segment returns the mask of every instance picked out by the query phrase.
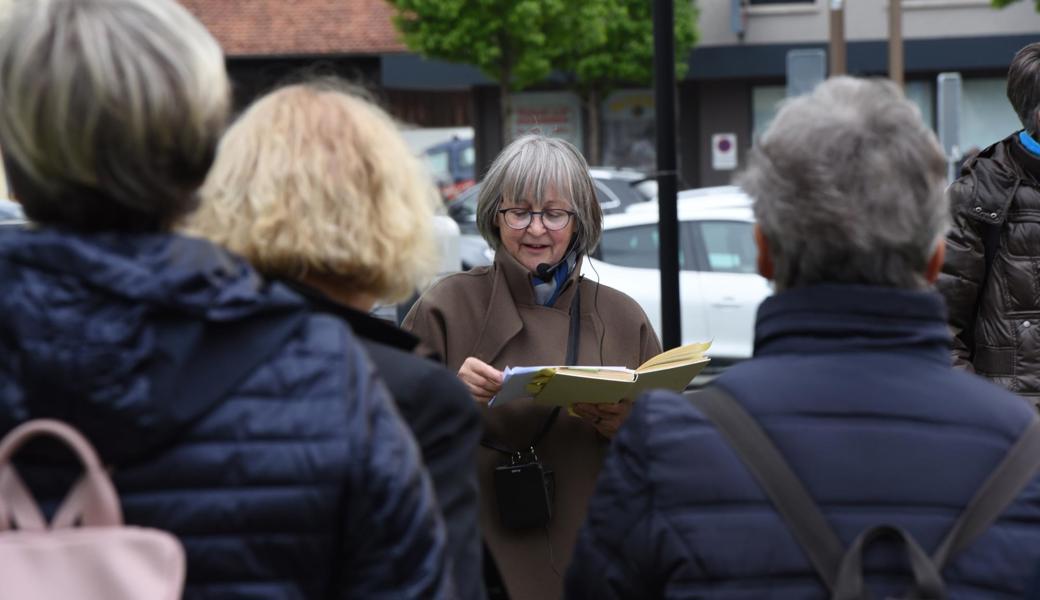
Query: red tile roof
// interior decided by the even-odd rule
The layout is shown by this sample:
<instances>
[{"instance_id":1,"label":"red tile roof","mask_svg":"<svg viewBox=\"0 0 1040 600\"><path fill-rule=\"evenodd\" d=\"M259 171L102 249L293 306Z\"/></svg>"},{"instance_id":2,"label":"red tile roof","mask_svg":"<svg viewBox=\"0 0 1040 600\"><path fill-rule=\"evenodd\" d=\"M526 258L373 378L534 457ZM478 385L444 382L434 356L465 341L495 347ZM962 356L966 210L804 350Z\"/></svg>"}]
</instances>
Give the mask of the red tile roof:
<instances>
[{"instance_id":1,"label":"red tile roof","mask_svg":"<svg viewBox=\"0 0 1040 600\"><path fill-rule=\"evenodd\" d=\"M198 17L219 41L227 56L337 54L372 54L407 51L390 21L394 10L383 0L180 0L182 4Z\"/></svg>"}]
</instances>

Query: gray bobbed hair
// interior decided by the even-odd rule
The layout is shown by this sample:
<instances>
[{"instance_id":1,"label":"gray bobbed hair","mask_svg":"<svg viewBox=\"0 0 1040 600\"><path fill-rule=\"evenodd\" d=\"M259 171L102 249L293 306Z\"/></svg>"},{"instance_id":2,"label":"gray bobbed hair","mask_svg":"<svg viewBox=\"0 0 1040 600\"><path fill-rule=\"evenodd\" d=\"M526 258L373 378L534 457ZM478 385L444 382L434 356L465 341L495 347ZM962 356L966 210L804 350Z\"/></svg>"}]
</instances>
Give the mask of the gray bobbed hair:
<instances>
[{"instance_id":1,"label":"gray bobbed hair","mask_svg":"<svg viewBox=\"0 0 1040 600\"><path fill-rule=\"evenodd\" d=\"M777 290L822 283L854 283L913 289L928 287L924 276L928 261L948 228L949 210L944 194L946 166L944 156L932 131L924 124L916 107L889 81L840 77L827 80L809 95L787 101L750 155L749 167L738 177L738 183L754 200L754 214L768 244L774 264L774 277Z\"/></svg>"},{"instance_id":2,"label":"gray bobbed hair","mask_svg":"<svg viewBox=\"0 0 1040 600\"><path fill-rule=\"evenodd\" d=\"M510 143L499 155L490 167L479 192L476 222L479 231L491 247L497 251L501 244L500 234L495 222L497 211L505 200L512 205L526 199L537 211L549 187L553 188L561 198L570 200L576 213L576 223L574 248L579 255L589 253L599 243L602 227L602 212L596 197L586 161L579 151L567 141L540 135L525 135Z\"/></svg>"},{"instance_id":3,"label":"gray bobbed hair","mask_svg":"<svg viewBox=\"0 0 1040 600\"><path fill-rule=\"evenodd\" d=\"M159 228L194 207L194 192L206 176L228 116L230 91L221 48L204 27L175 0L27 0L14 3L0 29L0 140L15 193L32 219L80 228Z\"/></svg>"}]
</instances>

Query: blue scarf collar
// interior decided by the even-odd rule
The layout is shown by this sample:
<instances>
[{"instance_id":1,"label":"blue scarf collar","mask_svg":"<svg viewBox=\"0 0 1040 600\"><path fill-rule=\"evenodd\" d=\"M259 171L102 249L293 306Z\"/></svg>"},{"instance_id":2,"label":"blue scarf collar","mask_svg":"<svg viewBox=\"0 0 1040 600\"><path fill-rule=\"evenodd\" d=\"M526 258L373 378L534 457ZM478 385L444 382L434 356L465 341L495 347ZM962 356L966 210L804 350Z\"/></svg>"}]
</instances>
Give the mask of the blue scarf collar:
<instances>
[{"instance_id":1,"label":"blue scarf collar","mask_svg":"<svg viewBox=\"0 0 1040 600\"><path fill-rule=\"evenodd\" d=\"M1024 130L1019 133L1019 140L1026 150L1036 157L1040 157L1040 142L1031 137L1027 131Z\"/></svg>"},{"instance_id":2,"label":"blue scarf collar","mask_svg":"<svg viewBox=\"0 0 1040 600\"><path fill-rule=\"evenodd\" d=\"M536 276L532 278L536 299L542 306L552 306L558 297L564 283L568 278L573 270L577 259L577 254L572 250L566 255L564 260L554 272L548 281L544 281Z\"/></svg>"}]
</instances>

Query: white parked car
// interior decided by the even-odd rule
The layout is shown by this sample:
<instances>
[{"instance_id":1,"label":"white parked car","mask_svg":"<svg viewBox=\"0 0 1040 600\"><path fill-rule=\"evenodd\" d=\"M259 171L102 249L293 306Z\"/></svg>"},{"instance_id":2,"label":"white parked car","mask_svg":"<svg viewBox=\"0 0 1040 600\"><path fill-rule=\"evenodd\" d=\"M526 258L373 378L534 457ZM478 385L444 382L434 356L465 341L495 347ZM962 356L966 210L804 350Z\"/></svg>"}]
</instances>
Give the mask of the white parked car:
<instances>
[{"instance_id":1,"label":"white parked car","mask_svg":"<svg viewBox=\"0 0 1040 600\"><path fill-rule=\"evenodd\" d=\"M750 199L736 186L686 190L679 193L678 212L680 235L680 306L683 343L710 340L714 368L751 357L755 316L760 302L773 293L769 282L757 274L756 258L757 254L753 239L753 217ZM582 270L585 276L626 293L640 304L660 336L661 326L660 278L658 267L658 207L656 201L632 206L624 213L605 215L602 242Z\"/></svg>"}]
</instances>

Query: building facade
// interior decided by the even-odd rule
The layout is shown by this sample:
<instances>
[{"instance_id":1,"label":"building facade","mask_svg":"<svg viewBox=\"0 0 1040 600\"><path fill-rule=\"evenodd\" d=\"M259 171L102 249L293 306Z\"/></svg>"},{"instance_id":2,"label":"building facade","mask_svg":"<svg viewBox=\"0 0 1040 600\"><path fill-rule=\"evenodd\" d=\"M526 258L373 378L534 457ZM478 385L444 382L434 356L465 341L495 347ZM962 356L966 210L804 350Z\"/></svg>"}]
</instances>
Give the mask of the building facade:
<instances>
[{"instance_id":1,"label":"building facade","mask_svg":"<svg viewBox=\"0 0 1040 600\"><path fill-rule=\"evenodd\" d=\"M278 83L315 74L334 74L362 83L382 99L385 106L401 121L423 127L473 127L479 173L503 146L497 86L472 66L428 60L408 51L392 26L393 9L383 0L181 0L211 29L225 48L239 107ZM745 161L748 150L770 121L786 92L786 59L790 50L827 49L831 0L697 0L699 41L691 55L686 76L677 84L677 116L681 187L727 184ZM983 147L1019 127L1004 95L1004 77L1012 56L1021 47L1040 38L1040 16L1032 0L1024 0L1002 10L992 8L987 0L902 0L906 94L917 103L925 120L935 126L936 78L940 72L959 72L963 79L961 124L962 148ZM622 89L602 100L600 152L602 164L652 169L654 120L651 89ZM587 142L588 112L553 78L542 85L515 95L513 133L534 130L564 136L583 147ZM844 0L847 72L862 76L884 76L887 72L887 0Z\"/></svg>"},{"instance_id":2,"label":"building facade","mask_svg":"<svg viewBox=\"0 0 1040 600\"><path fill-rule=\"evenodd\" d=\"M825 0L744 0L736 15L731 0L704 0L700 1L700 42L691 57L689 75L680 85L681 142L684 176L702 186L729 182L733 172L712 168L712 138L719 133L736 133L738 167L744 164L747 150L770 121L785 94L787 52L800 49L828 47L830 2ZM925 120L935 127L936 82L938 73L959 72L963 79L961 145L965 150L988 145L1021 126L1007 102L1004 89L1006 70L1015 52L1026 44L1040 40L1040 15L1032 1L1022 1L1004 9L993 9L987 0L903 0L904 65L907 96L917 103ZM848 73L863 76L886 76L888 68L888 3L884 0L845 0L844 5Z\"/></svg>"}]
</instances>

